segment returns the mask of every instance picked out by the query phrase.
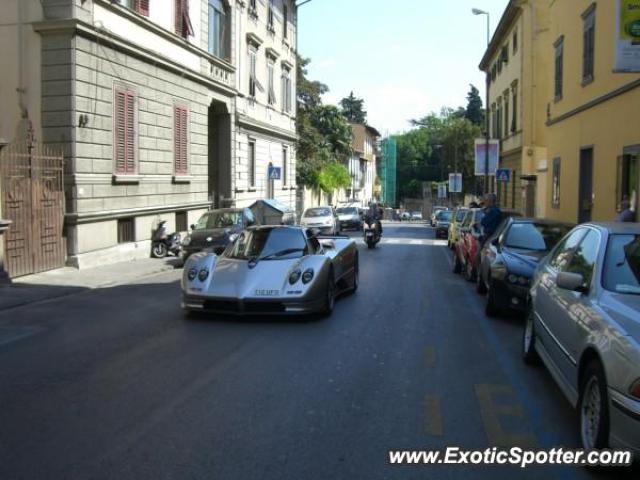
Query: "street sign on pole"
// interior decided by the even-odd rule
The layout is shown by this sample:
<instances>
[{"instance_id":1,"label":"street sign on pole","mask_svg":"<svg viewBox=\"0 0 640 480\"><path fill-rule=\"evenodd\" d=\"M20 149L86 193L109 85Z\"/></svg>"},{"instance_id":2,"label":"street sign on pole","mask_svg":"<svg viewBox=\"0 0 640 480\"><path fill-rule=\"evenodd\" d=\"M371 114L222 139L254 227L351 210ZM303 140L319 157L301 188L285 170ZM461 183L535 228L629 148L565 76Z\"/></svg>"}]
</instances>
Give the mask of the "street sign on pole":
<instances>
[{"instance_id":1,"label":"street sign on pole","mask_svg":"<svg viewBox=\"0 0 640 480\"><path fill-rule=\"evenodd\" d=\"M497 169L496 172L496 181L499 182L506 183L510 182L510 169Z\"/></svg>"},{"instance_id":2,"label":"street sign on pole","mask_svg":"<svg viewBox=\"0 0 640 480\"><path fill-rule=\"evenodd\" d=\"M489 150L488 161L488 165L486 165L486 159L487 145L485 139L475 139L475 176L484 176L485 174L489 176L494 176L498 166L499 140L490 140L488 144Z\"/></svg>"},{"instance_id":3,"label":"street sign on pole","mask_svg":"<svg viewBox=\"0 0 640 480\"><path fill-rule=\"evenodd\" d=\"M462 191L462 174L460 173L453 173L449 174L449 192L452 193L461 193Z\"/></svg>"},{"instance_id":4,"label":"street sign on pole","mask_svg":"<svg viewBox=\"0 0 640 480\"><path fill-rule=\"evenodd\" d=\"M280 180L281 178L281 167L277 167L270 165L268 168L268 179L271 180Z\"/></svg>"},{"instance_id":5,"label":"street sign on pole","mask_svg":"<svg viewBox=\"0 0 640 480\"><path fill-rule=\"evenodd\" d=\"M439 184L438 187L438 198L442 199L446 199L447 197L447 185L445 184Z\"/></svg>"}]
</instances>

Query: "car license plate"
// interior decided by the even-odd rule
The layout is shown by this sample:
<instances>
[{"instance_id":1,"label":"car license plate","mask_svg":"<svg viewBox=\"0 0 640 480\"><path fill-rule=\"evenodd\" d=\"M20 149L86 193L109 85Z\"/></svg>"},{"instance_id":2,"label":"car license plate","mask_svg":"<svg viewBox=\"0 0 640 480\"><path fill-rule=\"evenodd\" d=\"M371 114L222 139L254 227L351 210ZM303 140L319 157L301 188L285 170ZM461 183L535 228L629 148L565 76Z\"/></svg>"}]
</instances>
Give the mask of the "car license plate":
<instances>
[{"instance_id":1,"label":"car license plate","mask_svg":"<svg viewBox=\"0 0 640 480\"><path fill-rule=\"evenodd\" d=\"M259 289L255 290L255 296L266 297L274 297L279 295L279 290L274 290Z\"/></svg>"}]
</instances>

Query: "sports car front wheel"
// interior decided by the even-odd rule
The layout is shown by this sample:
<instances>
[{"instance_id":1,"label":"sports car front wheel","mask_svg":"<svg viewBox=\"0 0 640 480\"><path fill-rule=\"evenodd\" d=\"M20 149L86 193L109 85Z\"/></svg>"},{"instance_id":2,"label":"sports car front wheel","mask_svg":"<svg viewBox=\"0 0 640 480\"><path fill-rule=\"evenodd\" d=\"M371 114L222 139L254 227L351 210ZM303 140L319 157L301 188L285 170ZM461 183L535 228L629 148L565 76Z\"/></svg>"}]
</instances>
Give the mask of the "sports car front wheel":
<instances>
[{"instance_id":1,"label":"sports car front wheel","mask_svg":"<svg viewBox=\"0 0 640 480\"><path fill-rule=\"evenodd\" d=\"M325 303L323 313L327 316L332 314L335 304L335 296L336 294L335 281L332 273L331 273L327 282L326 292L325 297Z\"/></svg>"}]
</instances>

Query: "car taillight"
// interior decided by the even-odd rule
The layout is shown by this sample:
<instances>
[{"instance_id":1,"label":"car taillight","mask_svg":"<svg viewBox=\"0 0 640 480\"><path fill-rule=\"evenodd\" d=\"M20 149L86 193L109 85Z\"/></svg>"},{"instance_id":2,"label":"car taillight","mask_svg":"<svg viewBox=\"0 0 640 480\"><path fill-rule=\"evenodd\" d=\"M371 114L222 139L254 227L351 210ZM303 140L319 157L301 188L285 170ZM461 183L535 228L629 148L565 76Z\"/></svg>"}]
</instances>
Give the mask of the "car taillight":
<instances>
[{"instance_id":1,"label":"car taillight","mask_svg":"<svg viewBox=\"0 0 640 480\"><path fill-rule=\"evenodd\" d=\"M629 391L630 395L639 400L640 400L640 378L633 383L629 389Z\"/></svg>"}]
</instances>

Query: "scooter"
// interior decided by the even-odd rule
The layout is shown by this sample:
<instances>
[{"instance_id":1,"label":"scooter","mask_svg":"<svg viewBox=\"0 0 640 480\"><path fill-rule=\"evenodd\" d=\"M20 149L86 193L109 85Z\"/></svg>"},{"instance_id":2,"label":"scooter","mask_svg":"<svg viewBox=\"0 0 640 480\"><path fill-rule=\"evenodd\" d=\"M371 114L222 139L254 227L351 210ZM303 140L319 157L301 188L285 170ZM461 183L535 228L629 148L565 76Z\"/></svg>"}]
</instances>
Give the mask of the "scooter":
<instances>
[{"instance_id":1,"label":"scooter","mask_svg":"<svg viewBox=\"0 0 640 480\"><path fill-rule=\"evenodd\" d=\"M155 258L165 258L169 252L170 253L176 256L180 256L182 250L181 239L181 234L176 232L167 236L166 227L166 220L161 220L158 225L152 236L152 256Z\"/></svg>"},{"instance_id":2,"label":"scooter","mask_svg":"<svg viewBox=\"0 0 640 480\"><path fill-rule=\"evenodd\" d=\"M364 240L367 245L369 249L375 248L376 244L380 242L381 238L381 234L375 222L371 224L366 222L363 226L363 230Z\"/></svg>"}]
</instances>

